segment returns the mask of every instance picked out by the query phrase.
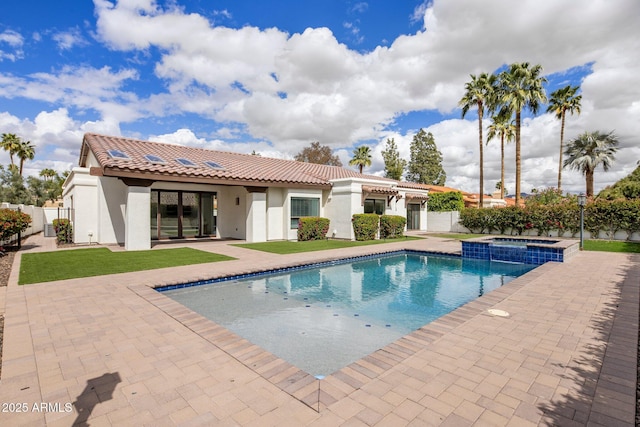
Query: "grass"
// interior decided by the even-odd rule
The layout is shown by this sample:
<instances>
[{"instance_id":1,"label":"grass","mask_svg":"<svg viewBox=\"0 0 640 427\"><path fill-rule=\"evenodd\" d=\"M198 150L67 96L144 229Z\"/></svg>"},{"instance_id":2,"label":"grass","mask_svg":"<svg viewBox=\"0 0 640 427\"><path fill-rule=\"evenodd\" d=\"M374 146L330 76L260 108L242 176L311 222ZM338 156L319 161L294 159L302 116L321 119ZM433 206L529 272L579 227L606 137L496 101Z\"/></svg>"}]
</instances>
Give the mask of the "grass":
<instances>
[{"instance_id":1,"label":"grass","mask_svg":"<svg viewBox=\"0 0 640 427\"><path fill-rule=\"evenodd\" d=\"M230 257L189 248L181 248L157 250L112 252L107 248L97 248L23 254L20 267L19 285L94 276L188 265L221 261L235 259Z\"/></svg>"},{"instance_id":2,"label":"grass","mask_svg":"<svg viewBox=\"0 0 640 427\"><path fill-rule=\"evenodd\" d=\"M402 238L396 239L361 241L337 240L294 241L277 241L258 243L235 244L235 246L277 254L287 254L336 249L359 246L363 246L401 241L416 240L421 238L411 236L407 236Z\"/></svg>"},{"instance_id":3,"label":"grass","mask_svg":"<svg viewBox=\"0 0 640 427\"><path fill-rule=\"evenodd\" d=\"M432 237L445 238L450 238L455 239L462 240L480 237L486 236L485 234L481 234L461 233L443 233L439 234L435 233L437 234L429 234L428 236Z\"/></svg>"},{"instance_id":4,"label":"grass","mask_svg":"<svg viewBox=\"0 0 640 427\"><path fill-rule=\"evenodd\" d=\"M640 253L640 243L636 242L617 241L601 240L584 240L584 251L600 251L609 252L632 253Z\"/></svg>"}]
</instances>

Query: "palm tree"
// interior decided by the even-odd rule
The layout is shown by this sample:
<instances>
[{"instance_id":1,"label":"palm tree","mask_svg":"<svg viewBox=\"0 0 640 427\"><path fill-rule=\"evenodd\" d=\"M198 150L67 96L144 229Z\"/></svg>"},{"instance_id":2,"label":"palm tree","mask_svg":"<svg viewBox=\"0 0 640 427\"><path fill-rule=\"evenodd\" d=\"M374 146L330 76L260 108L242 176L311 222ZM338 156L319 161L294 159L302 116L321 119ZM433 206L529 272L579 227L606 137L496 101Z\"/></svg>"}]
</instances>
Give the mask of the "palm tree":
<instances>
[{"instance_id":1,"label":"palm tree","mask_svg":"<svg viewBox=\"0 0 640 427\"><path fill-rule=\"evenodd\" d=\"M520 203L521 183L521 114L524 108L528 108L533 114L537 114L540 104L546 102L547 100L543 84L547 82L547 79L541 76L542 68L539 64L531 67L528 62L510 64L509 69L500 73L498 94L496 102L502 106L501 114L506 114L510 117L515 112L516 189L515 202L517 207Z\"/></svg>"},{"instance_id":2,"label":"palm tree","mask_svg":"<svg viewBox=\"0 0 640 427\"><path fill-rule=\"evenodd\" d=\"M26 160L32 160L35 155L35 146L32 145L30 141L21 141L15 153L20 160L19 173L22 177L23 171L23 165Z\"/></svg>"},{"instance_id":3,"label":"palm tree","mask_svg":"<svg viewBox=\"0 0 640 427\"><path fill-rule=\"evenodd\" d=\"M20 138L14 134L10 134L4 133L2 135L2 141L1 143L4 150L9 152L10 158L10 162L11 166L15 166L13 156L16 152L21 142Z\"/></svg>"},{"instance_id":4,"label":"palm tree","mask_svg":"<svg viewBox=\"0 0 640 427\"><path fill-rule=\"evenodd\" d=\"M362 173L365 166L371 166L372 162L371 149L367 146L361 146L356 148L353 152L353 158L349 161L349 165L354 166L354 165L359 167L359 173L363 174Z\"/></svg>"},{"instance_id":5,"label":"palm tree","mask_svg":"<svg viewBox=\"0 0 640 427\"><path fill-rule=\"evenodd\" d=\"M618 138L612 131L608 133L601 133L599 130L594 132L586 132L580 135L576 138L570 141L564 153L567 157L564 162L563 166L582 172L585 176L586 182L586 193L587 197L593 196L594 191L594 172L597 166L602 164L604 171L608 171L612 163L615 159L615 153L617 152Z\"/></svg>"},{"instance_id":6,"label":"palm tree","mask_svg":"<svg viewBox=\"0 0 640 427\"><path fill-rule=\"evenodd\" d=\"M515 126L510 116L507 116L498 114L492 118L492 123L488 128L487 143L497 136L500 136L501 144L501 170L500 193L500 198L504 199L505 176L504 155L505 141L508 143L514 139L515 135Z\"/></svg>"},{"instance_id":7,"label":"palm tree","mask_svg":"<svg viewBox=\"0 0 640 427\"><path fill-rule=\"evenodd\" d=\"M45 168L40 171L39 176L43 177L45 181L49 181L57 175L57 172L54 170L49 168Z\"/></svg>"},{"instance_id":8,"label":"palm tree","mask_svg":"<svg viewBox=\"0 0 640 427\"><path fill-rule=\"evenodd\" d=\"M483 207L484 186L484 182L483 164L484 160L483 145L483 129L482 122L485 108L489 107L492 102L496 81L496 76L492 74L482 73L477 77L474 75L470 75L472 81L465 83L465 93L458 104L462 109L462 117L463 119L471 107L477 107L478 119L479 141L479 160L480 166L479 181L479 206Z\"/></svg>"},{"instance_id":9,"label":"palm tree","mask_svg":"<svg viewBox=\"0 0 640 427\"><path fill-rule=\"evenodd\" d=\"M561 191L563 160L563 143L565 122L566 112L580 114L581 110L581 95L576 95L576 93L579 89L579 86L571 87L573 86L569 85L551 93L550 102L546 112L553 112L557 118L561 120L560 145L558 176L558 183L557 188Z\"/></svg>"}]
</instances>

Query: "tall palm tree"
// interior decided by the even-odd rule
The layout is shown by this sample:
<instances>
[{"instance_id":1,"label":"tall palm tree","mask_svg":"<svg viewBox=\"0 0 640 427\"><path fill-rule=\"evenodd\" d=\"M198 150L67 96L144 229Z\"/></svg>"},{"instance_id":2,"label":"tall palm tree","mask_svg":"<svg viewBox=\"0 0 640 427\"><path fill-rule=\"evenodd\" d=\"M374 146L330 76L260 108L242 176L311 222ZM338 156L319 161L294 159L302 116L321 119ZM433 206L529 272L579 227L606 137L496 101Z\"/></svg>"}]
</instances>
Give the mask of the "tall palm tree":
<instances>
[{"instance_id":1,"label":"tall palm tree","mask_svg":"<svg viewBox=\"0 0 640 427\"><path fill-rule=\"evenodd\" d=\"M492 124L488 127L487 142L498 136L500 137L501 145L501 175L500 198L504 200L505 176L504 155L505 141L508 143L514 139L515 135L515 126L510 116L502 115L498 114L492 118Z\"/></svg>"},{"instance_id":2,"label":"tall palm tree","mask_svg":"<svg viewBox=\"0 0 640 427\"><path fill-rule=\"evenodd\" d=\"M574 112L580 115L581 109L581 95L576 95L576 93L579 89L579 86L574 86L568 85L565 87L557 90L551 93L550 102L547 108L547 112L553 112L560 121L561 119L560 148L558 174L558 183L557 188L561 192L563 161L563 145L565 121L566 113L569 112L572 116Z\"/></svg>"},{"instance_id":3,"label":"tall palm tree","mask_svg":"<svg viewBox=\"0 0 640 427\"><path fill-rule=\"evenodd\" d=\"M569 142L564 153L567 157L564 162L563 166L582 172L585 176L586 182L586 193L587 197L593 196L594 190L594 172L597 166L602 164L604 171L608 171L612 163L615 159L615 153L617 152L618 138L612 131L608 133L601 133L599 130L594 132L585 132Z\"/></svg>"},{"instance_id":4,"label":"tall palm tree","mask_svg":"<svg viewBox=\"0 0 640 427\"><path fill-rule=\"evenodd\" d=\"M359 167L359 173L363 173L363 168L366 167L371 166L372 162L372 157L370 148L367 146L361 146L356 148L353 152L353 158L349 161L349 165L354 166L354 165Z\"/></svg>"},{"instance_id":5,"label":"tall palm tree","mask_svg":"<svg viewBox=\"0 0 640 427\"><path fill-rule=\"evenodd\" d=\"M484 185L484 179L483 166L484 162L483 141L483 127L482 122L485 109L491 104L496 83L496 76L492 74L483 73L478 76L470 75L471 80L465 84L465 93L458 103L462 110L462 118L464 118L467 112L473 107L477 107L479 140L479 182L479 206L483 207Z\"/></svg>"},{"instance_id":6,"label":"tall palm tree","mask_svg":"<svg viewBox=\"0 0 640 427\"><path fill-rule=\"evenodd\" d=\"M499 78L499 94L496 101L502 106L501 114L515 114L516 188L515 202L517 207L520 203L521 183L521 114L524 109L527 109L536 115L541 103L546 103L547 99L543 84L547 82L547 79L541 76L542 68L539 64L532 66L527 62L511 64L508 70L501 72Z\"/></svg>"},{"instance_id":7,"label":"tall palm tree","mask_svg":"<svg viewBox=\"0 0 640 427\"><path fill-rule=\"evenodd\" d=\"M15 153L20 160L19 173L22 177L23 171L23 165L26 160L32 160L35 155L35 148L30 141L21 141Z\"/></svg>"},{"instance_id":8,"label":"tall palm tree","mask_svg":"<svg viewBox=\"0 0 640 427\"><path fill-rule=\"evenodd\" d=\"M2 139L1 143L4 150L9 152L10 158L10 162L11 166L15 166L13 157L16 153L21 142L20 138L14 134L10 134L4 133L2 135Z\"/></svg>"}]
</instances>

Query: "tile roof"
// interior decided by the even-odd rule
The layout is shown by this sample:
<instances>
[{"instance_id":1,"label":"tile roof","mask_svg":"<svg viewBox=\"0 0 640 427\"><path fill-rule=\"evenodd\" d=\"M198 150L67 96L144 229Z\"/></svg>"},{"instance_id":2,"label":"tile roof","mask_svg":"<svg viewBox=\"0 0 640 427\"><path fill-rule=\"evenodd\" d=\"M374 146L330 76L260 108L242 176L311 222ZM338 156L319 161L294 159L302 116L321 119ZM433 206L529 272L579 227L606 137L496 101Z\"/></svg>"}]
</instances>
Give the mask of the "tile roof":
<instances>
[{"instance_id":1,"label":"tile roof","mask_svg":"<svg viewBox=\"0 0 640 427\"><path fill-rule=\"evenodd\" d=\"M316 164L237 153L227 152L126 138L87 133L84 137L80 158L80 166L85 166L89 149L95 156L99 164L99 175L129 178L136 178L160 181L204 182L213 184L291 186L330 188L331 180L345 178L363 178L396 183L396 181L371 175L361 174L354 170L341 167ZM109 150L119 150L128 156L130 160L114 158L109 155ZM196 166L186 166L177 162L177 158L185 158L194 162ZM146 159L146 154L162 158L166 163L152 162ZM203 162L214 162L222 168L217 169L208 166Z\"/></svg>"},{"instance_id":2,"label":"tile roof","mask_svg":"<svg viewBox=\"0 0 640 427\"><path fill-rule=\"evenodd\" d=\"M395 189L388 187L362 185L362 192L365 193L381 194L390 195L397 195L398 191Z\"/></svg>"}]
</instances>

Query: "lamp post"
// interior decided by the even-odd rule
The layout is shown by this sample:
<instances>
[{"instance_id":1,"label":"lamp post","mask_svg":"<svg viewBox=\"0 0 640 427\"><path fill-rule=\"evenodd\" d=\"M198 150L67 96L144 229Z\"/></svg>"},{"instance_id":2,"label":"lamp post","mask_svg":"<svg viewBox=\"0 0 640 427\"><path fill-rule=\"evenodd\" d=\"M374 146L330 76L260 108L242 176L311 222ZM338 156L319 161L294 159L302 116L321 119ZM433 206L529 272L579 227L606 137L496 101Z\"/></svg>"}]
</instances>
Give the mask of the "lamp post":
<instances>
[{"instance_id":1,"label":"lamp post","mask_svg":"<svg viewBox=\"0 0 640 427\"><path fill-rule=\"evenodd\" d=\"M579 246L580 250L583 250L584 246L583 232L584 228L584 210L586 203L586 196L584 193L580 193L577 197L578 204L580 208L580 244Z\"/></svg>"}]
</instances>

